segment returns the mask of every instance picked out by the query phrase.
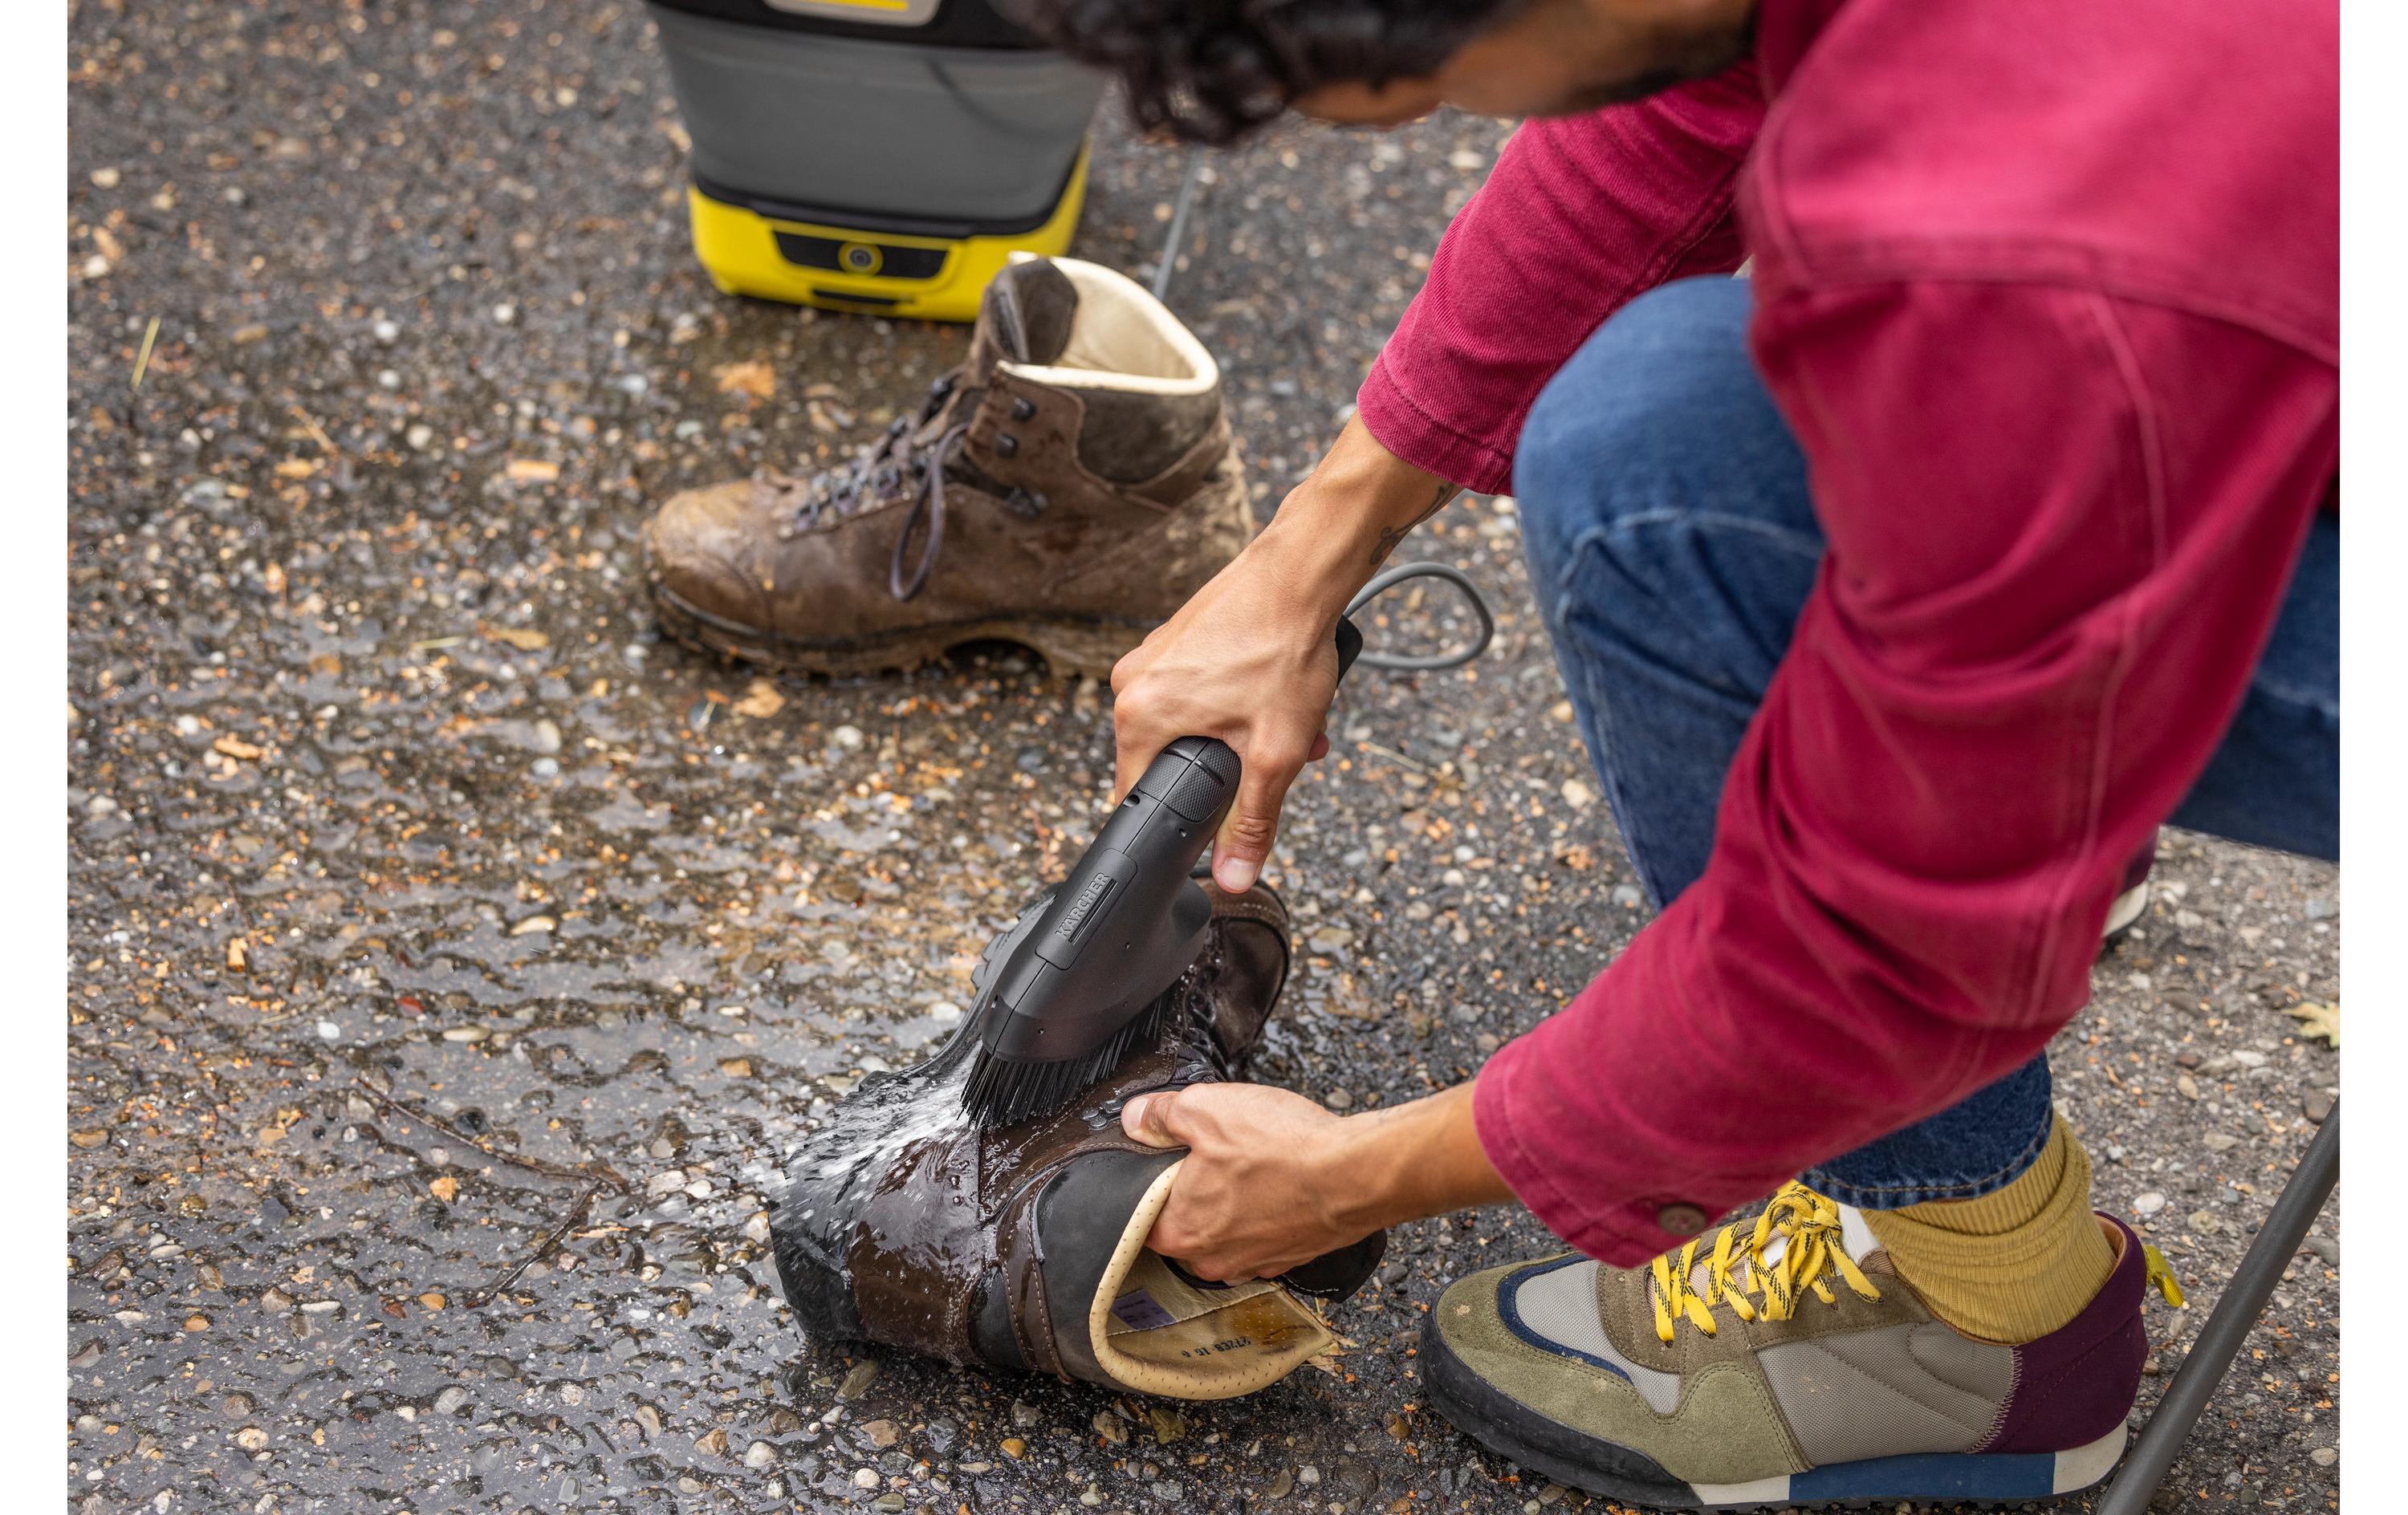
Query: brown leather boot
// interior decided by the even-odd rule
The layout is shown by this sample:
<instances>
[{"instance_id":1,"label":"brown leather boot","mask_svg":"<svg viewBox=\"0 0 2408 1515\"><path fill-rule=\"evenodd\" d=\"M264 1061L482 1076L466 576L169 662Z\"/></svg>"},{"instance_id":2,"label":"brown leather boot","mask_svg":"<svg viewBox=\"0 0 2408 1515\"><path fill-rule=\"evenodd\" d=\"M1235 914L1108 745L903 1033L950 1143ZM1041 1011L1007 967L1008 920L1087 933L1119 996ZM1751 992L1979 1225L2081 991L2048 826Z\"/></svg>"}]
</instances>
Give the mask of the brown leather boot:
<instances>
[{"instance_id":1,"label":"brown leather boot","mask_svg":"<svg viewBox=\"0 0 2408 1515\"><path fill-rule=\"evenodd\" d=\"M1017 261L989 287L965 365L939 380L923 407L849 465L798 479L774 472L675 495L646 528L650 578L665 627L688 644L779 667L843 674L917 666L967 641L1000 637L1037 649L1058 669L1101 676L1241 549L1254 530L1241 470L1224 414L1216 363L1176 318L1125 275L1074 259Z\"/></svg>"},{"instance_id":2,"label":"brown leather boot","mask_svg":"<svg viewBox=\"0 0 2408 1515\"><path fill-rule=\"evenodd\" d=\"M1142 1244L1171 1187L1182 1153L1148 1149L1126 1138L1117 1121L1122 1105L1139 1093L1225 1079L1252 1054L1287 969L1287 922L1277 897L1260 887L1233 897L1210 887L1214 912L1204 954L1172 993L1175 1004L1154 1040L1134 1050L1115 1073L1057 1114L983 1133L970 1127L959 1105L969 1062L963 1038L915 1070L862 1084L789 1165L790 1187L772 1210L772 1236L784 1294L812 1337L876 1342L957 1363L1040 1371L1137 1392L1196 1399L1228 1397L1267 1386L1335 1342L1306 1296L1341 1298L1356 1290L1381 1260L1383 1232L1279 1279L1227 1286L1200 1283Z\"/></svg>"}]
</instances>

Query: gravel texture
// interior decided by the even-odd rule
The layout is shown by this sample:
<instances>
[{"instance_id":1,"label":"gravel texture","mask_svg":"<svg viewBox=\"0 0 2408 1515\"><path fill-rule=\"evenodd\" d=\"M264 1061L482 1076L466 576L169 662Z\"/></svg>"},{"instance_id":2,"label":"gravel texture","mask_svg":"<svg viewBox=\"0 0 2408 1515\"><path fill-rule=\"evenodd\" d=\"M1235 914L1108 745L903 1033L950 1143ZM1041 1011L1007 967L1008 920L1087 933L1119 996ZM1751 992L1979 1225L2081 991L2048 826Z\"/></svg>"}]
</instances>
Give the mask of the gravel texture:
<instances>
[{"instance_id":1,"label":"gravel texture","mask_svg":"<svg viewBox=\"0 0 2408 1515\"><path fill-rule=\"evenodd\" d=\"M762 1202L784 1149L863 1072L909 1061L953 1024L978 948L1092 833L1110 773L1109 694L994 647L910 678L771 684L658 640L632 543L648 501L759 463L832 458L869 436L964 350L963 330L814 315L714 294L684 246L680 130L637 6L83 4L71 20L71 580L68 1508L78 1510L1531 1509L1584 1503L1483 1455L1426 1408L1413 1360L1426 1309L1452 1274L1550 1245L1528 1219L1497 1212L1406 1227L1377 1286L1337 1313L1345 1356L1241 1403L1178 1408L801 1342L767 1264ZM1262 1075L1356 1109L1456 1080L1585 980L1644 919L1527 601L1509 502L1454 508L1416 544L1471 571L1500 607L1498 649L1469 672L1354 679L1334 720L1338 754L1298 785L1279 865L1304 951ZM2057 1046L2061 1100L2100 1157L2100 1203L2140 1218L2190 1287L2189 1312L2152 1307L2153 1368L2170 1372L2338 1085L2337 1055L2289 1012L2338 1000L2338 874L2331 868L2170 834L2157 902ZM1213 164L1172 301L1224 360L1263 512L1312 460L1504 129L1451 116L1386 138L1292 128ZM2320 1508L2334 1503L2339 1267L2336 1202L2174 1474L2165 1507ZM1080 253L1147 275L1182 164L1106 119ZM1464 628L1437 589L1371 631L1394 644Z\"/></svg>"}]
</instances>

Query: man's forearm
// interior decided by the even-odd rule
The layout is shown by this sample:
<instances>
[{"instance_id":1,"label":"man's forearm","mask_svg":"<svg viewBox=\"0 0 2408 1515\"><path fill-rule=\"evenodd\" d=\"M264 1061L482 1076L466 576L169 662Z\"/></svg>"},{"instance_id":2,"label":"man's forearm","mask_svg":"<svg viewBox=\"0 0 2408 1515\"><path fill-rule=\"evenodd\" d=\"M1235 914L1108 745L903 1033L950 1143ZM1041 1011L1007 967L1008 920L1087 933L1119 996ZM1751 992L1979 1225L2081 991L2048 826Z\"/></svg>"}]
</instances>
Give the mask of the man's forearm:
<instances>
[{"instance_id":1,"label":"man's forearm","mask_svg":"<svg viewBox=\"0 0 2408 1515\"><path fill-rule=\"evenodd\" d=\"M1456 1210L1509 1201L1514 1195L1485 1155L1473 1123L1473 1083L1468 1082L1400 1106L1345 1118L1325 1154L1335 1217L1349 1235L1367 1235L1372 1230Z\"/></svg>"},{"instance_id":2,"label":"man's forearm","mask_svg":"<svg viewBox=\"0 0 2408 1515\"><path fill-rule=\"evenodd\" d=\"M1252 550L1280 561L1296 590L1308 603L1335 613L1384 562L1413 527L1438 513L1459 491L1458 485L1395 457L1357 418L1350 420L1314 471L1288 495Z\"/></svg>"}]
</instances>

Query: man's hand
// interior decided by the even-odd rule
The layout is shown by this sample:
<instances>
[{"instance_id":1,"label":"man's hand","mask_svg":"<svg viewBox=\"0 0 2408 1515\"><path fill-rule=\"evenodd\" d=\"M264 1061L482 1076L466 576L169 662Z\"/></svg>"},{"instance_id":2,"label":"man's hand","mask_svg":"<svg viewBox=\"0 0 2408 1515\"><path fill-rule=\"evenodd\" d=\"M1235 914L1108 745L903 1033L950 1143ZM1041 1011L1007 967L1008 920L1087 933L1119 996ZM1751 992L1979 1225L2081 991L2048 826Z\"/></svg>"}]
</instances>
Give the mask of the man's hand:
<instances>
[{"instance_id":1,"label":"man's hand","mask_svg":"<svg viewBox=\"0 0 2408 1515\"><path fill-rule=\"evenodd\" d=\"M1225 890L1239 891L1254 883L1269 855L1285 793L1302 766L1328 750L1322 729L1337 683L1334 629L1345 604L1406 534L1452 497L1456 487L1393 456L1352 420L1312 475L1287 497L1274 522L1170 619L1119 662L1113 672L1116 761L1114 799L1117 803L1163 748L1181 736L1216 736L1236 750L1244 765L1238 796L1214 840L1213 875Z\"/></svg>"},{"instance_id":2,"label":"man's hand","mask_svg":"<svg viewBox=\"0 0 2408 1515\"><path fill-rule=\"evenodd\" d=\"M1148 1247L1208 1280L1229 1281L1277 1275L1390 1224L1512 1197L1484 1154L1472 1124L1469 1083L1398 1108L1341 1119L1300 1095L1265 1086L1221 1083L1140 1096L1124 1107L1123 1128L1132 1138L1154 1147L1189 1149L1167 1205L1149 1235Z\"/></svg>"}]
</instances>

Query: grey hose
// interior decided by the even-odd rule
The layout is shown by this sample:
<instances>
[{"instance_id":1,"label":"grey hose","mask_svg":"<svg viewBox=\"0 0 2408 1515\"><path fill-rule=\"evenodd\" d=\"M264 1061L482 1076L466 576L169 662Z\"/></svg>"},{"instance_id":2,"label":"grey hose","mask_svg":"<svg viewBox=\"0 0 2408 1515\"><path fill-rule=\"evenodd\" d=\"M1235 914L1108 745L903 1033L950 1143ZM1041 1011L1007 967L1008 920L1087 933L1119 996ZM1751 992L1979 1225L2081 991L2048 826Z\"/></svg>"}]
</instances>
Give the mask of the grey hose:
<instances>
[{"instance_id":1,"label":"grey hose","mask_svg":"<svg viewBox=\"0 0 2408 1515\"><path fill-rule=\"evenodd\" d=\"M1442 653L1427 655L1400 654L1363 651L1356 659L1362 665L1394 671L1440 671L1467 665L1484 652L1493 641L1495 627L1491 611L1469 577L1453 566L1436 562L1422 561L1395 565L1378 574L1349 602L1344 613L1351 619L1375 597L1401 583L1419 578L1437 578L1452 582L1462 591L1479 622L1481 629L1469 646Z\"/></svg>"}]
</instances>

